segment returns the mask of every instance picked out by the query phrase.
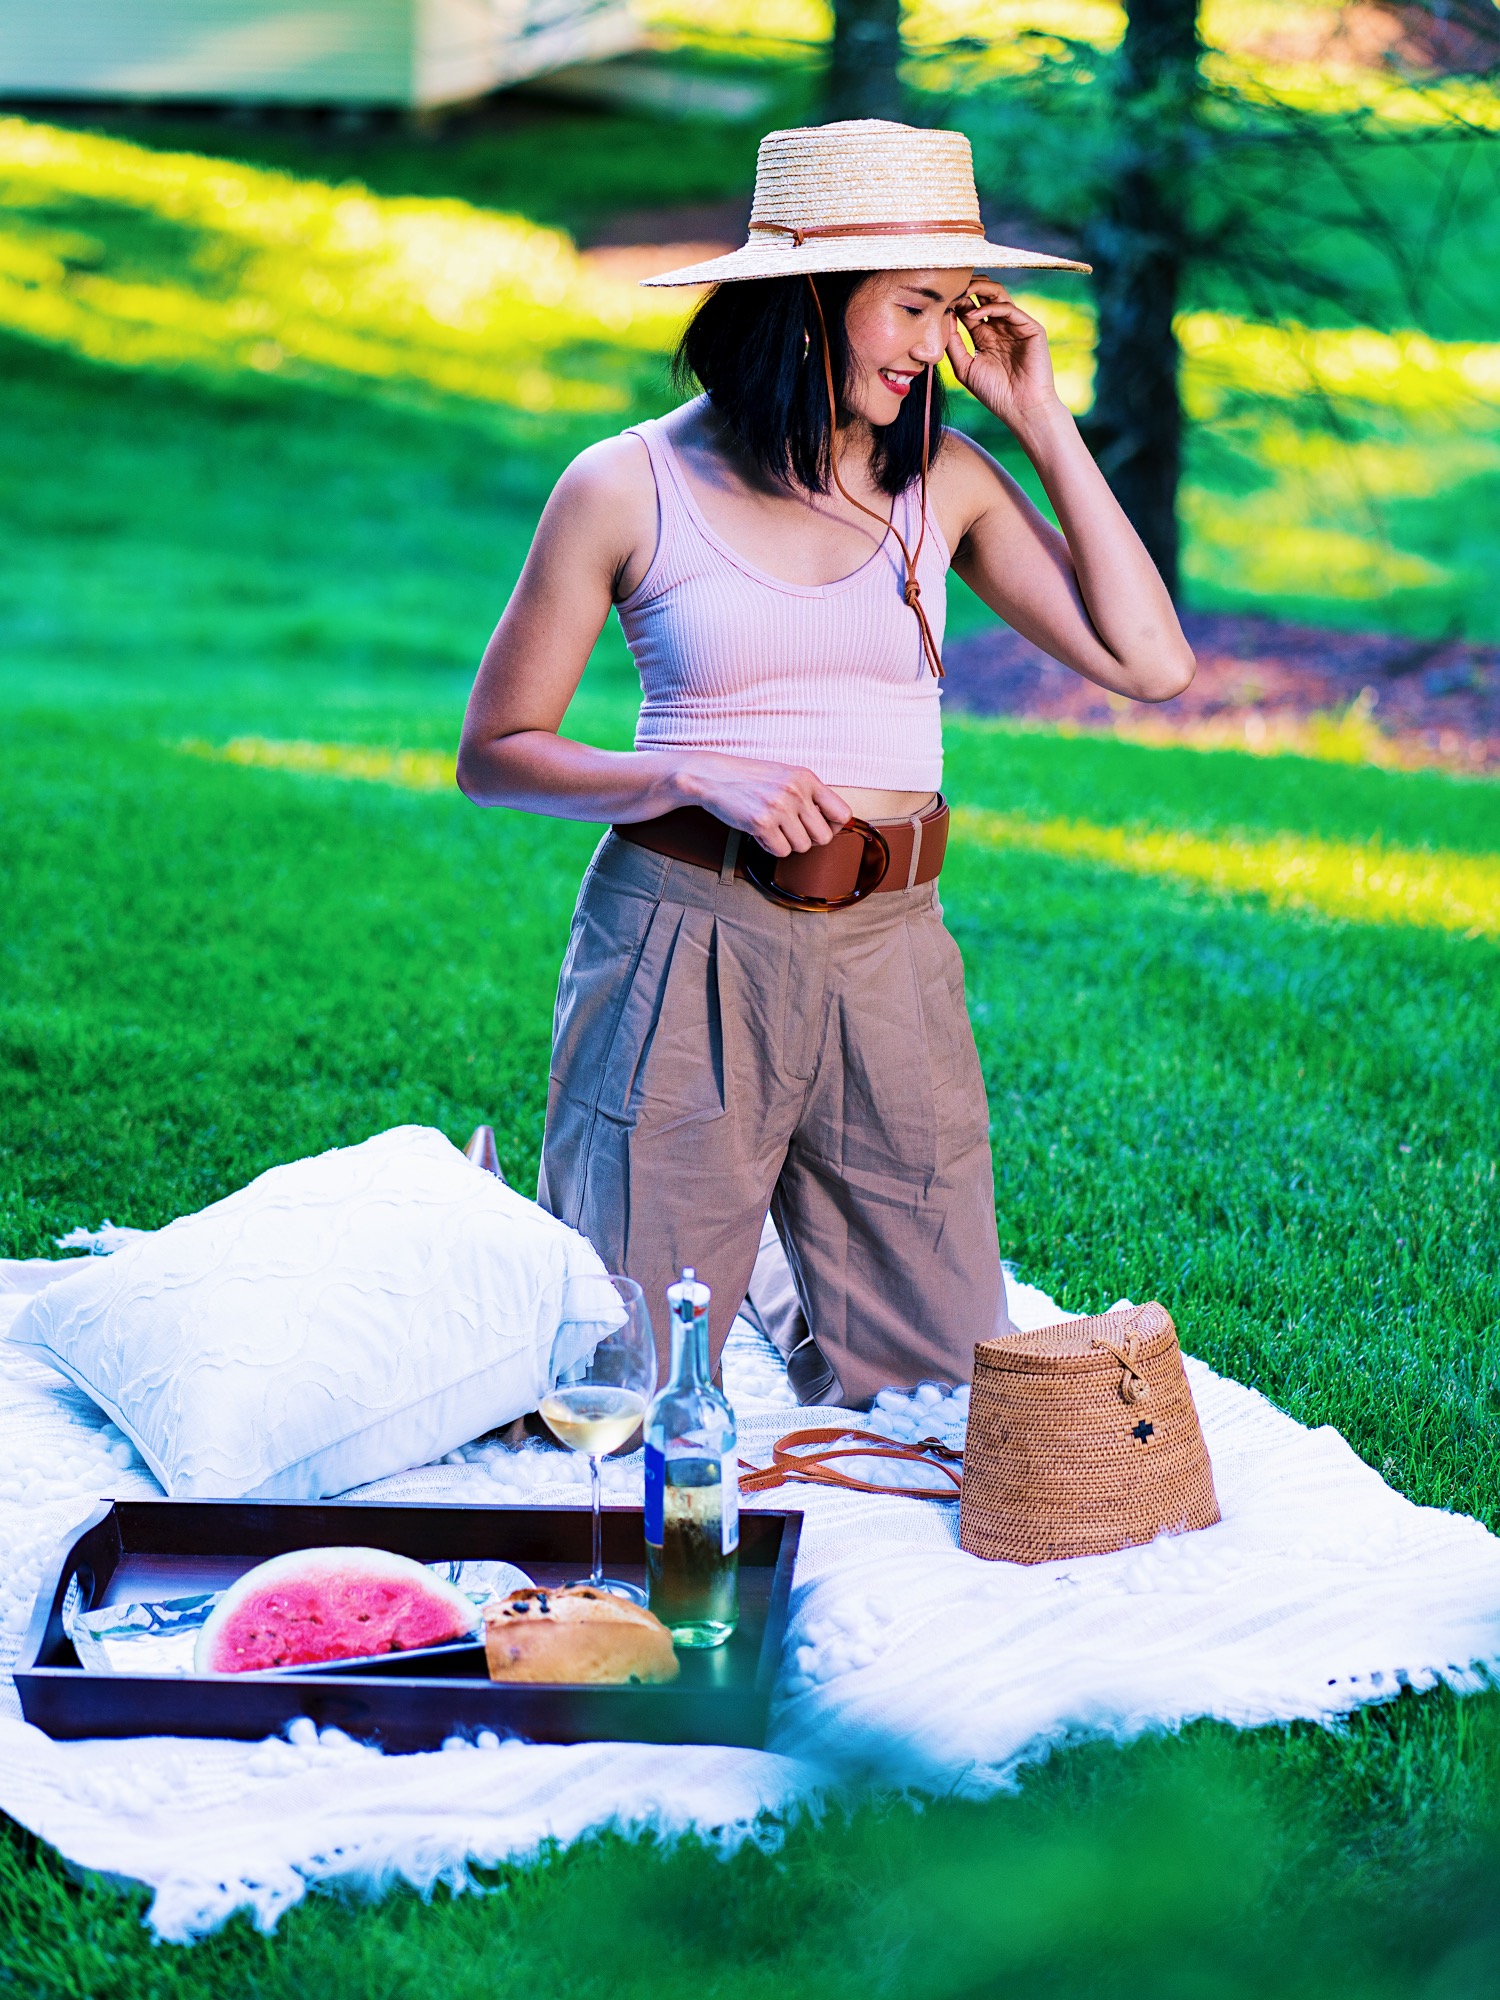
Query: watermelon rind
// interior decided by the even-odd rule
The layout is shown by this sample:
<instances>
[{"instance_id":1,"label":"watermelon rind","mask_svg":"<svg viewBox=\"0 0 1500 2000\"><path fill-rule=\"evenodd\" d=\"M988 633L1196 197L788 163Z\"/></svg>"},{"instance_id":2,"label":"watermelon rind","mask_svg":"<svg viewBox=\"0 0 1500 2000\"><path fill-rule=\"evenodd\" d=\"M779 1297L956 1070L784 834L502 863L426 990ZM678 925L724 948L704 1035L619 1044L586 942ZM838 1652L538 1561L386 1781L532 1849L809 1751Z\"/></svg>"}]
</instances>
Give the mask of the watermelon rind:
<instances>
[{"instance_id":1,"label":"watermelon rind","mask_svg":"<svg viewBox=\"0 0 1500 2000\"><path fill-rule=\"evenodd\" d=\"M268 1671L418 1649L476 1633L482 1613L467 1596L423 1564L389 1551L366 1547L329 1547L292 1551L254 1566L225 1591L199 1634L193 1664L199 1674Z\"/></svg>"}]
</instances>

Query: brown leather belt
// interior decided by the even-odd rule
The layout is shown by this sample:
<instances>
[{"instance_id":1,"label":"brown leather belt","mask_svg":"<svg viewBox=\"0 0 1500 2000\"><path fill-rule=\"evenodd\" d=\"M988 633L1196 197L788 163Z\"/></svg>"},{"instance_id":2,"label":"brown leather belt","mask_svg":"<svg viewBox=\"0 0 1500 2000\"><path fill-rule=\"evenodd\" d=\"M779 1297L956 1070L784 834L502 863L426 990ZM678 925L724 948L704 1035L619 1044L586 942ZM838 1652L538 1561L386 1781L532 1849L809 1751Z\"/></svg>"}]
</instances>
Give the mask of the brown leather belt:
<instances>
[{"instance_id":1,"label":"brown leather belt","mask_svg":"<svg viewBox=\"0 0 1500 2000\"><path fill-rule=\"evenodd\" d=\"M853 818L825 845L784 857L773 857L751 837L730 828L701 807L685 807L645 822L615 825L612 830L620 838L666 857L749 882L772 900L792 909L826 911L848 906L875 892L903 890L935 881L943 865L950 811L941 796L925 811L905 819L871 822Z\"/></svg>"}]
</instances>

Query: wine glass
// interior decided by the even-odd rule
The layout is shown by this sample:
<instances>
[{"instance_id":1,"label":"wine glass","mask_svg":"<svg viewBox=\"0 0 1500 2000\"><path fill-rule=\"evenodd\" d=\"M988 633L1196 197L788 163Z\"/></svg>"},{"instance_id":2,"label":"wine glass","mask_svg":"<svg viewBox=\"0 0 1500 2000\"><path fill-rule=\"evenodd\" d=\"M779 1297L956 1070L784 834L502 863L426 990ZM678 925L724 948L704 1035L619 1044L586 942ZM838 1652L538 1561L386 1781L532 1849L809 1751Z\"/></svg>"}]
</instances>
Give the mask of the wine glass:
<instances>
[{"instance_id":1,"label":"wine glass","mask_svg":"<svg viewBox=\"0 0 1500 2000\"><path fill-rule=\"evenodd\" d=\"M550 1387L538 1406L541 1415L560 1442L590 1459L592 1502L592 1568L588 1586L644 1605L645 1590L602 1573L601 1457L625 1442L643 1422L656 1387L657 1361L653 1331L641 1286L627 1277L601 1274L571 1276L563 1285L558 1334L554 1342ZM588 1352L578 1350L600 1334Z\"/></svg>"}]
</instances>

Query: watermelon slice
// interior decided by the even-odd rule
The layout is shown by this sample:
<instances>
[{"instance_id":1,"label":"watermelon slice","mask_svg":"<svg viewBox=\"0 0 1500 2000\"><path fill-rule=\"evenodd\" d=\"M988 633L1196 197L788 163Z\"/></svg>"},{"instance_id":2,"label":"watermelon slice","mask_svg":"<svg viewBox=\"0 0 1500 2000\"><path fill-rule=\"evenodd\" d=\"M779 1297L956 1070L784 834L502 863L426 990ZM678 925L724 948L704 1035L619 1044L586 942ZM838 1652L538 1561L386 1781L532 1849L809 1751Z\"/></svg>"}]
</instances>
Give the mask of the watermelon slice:
<instances>
[{"instance_id":1,"label":"watermelon slice","mask_svg":"<svg viewBox=\"0 0 1500 2000\"><path fill-rule=\"evenodd\" d=\"M468 1636L478 1630L481 1613L468 1597L417 1561L371 1547L296 1550L255 1566L225 1591L197 1638L194 1660L195 1671L217 1673L249 1672L415 1650Z\"/></svg>"}]
</instances>

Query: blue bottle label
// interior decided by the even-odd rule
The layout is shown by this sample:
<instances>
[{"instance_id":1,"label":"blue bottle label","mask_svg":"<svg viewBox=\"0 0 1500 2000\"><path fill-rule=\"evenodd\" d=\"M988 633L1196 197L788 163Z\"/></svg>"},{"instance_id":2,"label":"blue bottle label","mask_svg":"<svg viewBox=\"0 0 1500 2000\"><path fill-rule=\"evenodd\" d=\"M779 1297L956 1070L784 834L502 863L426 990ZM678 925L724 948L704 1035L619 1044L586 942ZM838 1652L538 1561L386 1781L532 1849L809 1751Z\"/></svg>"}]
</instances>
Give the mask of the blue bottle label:
<instances>
[{"instance_id":1,"label":"blue bottle label","mask_svg":"<svg viewBox=\"0 0 1500 2000\"><path fill-rule=\"evenodd\" d=\"M665 1455L661 1448L648 1442L645 1448L645 1541L659 1548L664 1540Z\"/></svg>"}]
</instances>

